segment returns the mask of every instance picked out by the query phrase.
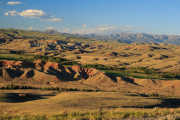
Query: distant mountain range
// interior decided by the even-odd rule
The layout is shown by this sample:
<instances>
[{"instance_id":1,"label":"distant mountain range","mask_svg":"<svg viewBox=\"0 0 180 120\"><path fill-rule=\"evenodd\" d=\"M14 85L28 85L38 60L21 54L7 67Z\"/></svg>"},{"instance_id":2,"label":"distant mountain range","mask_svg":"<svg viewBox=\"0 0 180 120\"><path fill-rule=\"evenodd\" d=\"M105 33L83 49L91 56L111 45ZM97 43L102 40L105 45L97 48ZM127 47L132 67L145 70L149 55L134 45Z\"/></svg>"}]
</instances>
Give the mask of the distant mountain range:
<instances>
[{"instance_id":1,"label":"distant mountain range","mask_svg":"<svg viewBox=\"0 0 180 120\"><path fill-rule=\"evenodd\" d=\"M176 44L180 45L180 35L158 35L154 34L140 33L118 33L114 34L104 35L91 34L79 35L79 36L87 38L91 38L99 40L110 41L114 41L114 40L119 42L126 43L163 43Z\"/></svg>"},{"instance_id":2,"label":"distant mountain range","mask_svg":"<svg viewBox=\"0 0 180 120\"><path fill-rule=\"evenodd\" d=\"M94 34L96 33L88 34L77 34L61 33L60 32L53 30L50 30L46 31L46 33L53 34L61 34L70 36L74 37L78 37L89 38L98 40L109 41L117 41L123 43L162 43L175 44L180 45L180 35L160 35L156 34L140 33L131 33L127 32L115 33L105 35L101 34Z\"/></svg>"}]
</instances>

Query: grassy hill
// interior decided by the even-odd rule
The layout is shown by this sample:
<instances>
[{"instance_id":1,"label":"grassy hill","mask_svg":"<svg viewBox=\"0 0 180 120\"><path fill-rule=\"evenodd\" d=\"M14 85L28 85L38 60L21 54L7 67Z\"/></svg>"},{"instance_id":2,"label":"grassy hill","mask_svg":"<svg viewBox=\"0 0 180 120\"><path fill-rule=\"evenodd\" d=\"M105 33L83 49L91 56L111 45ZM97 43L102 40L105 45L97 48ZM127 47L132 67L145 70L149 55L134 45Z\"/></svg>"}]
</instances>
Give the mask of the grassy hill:
<instances>
[{"instance_id":1,"label":"grassy hill","mask_svg":"<svg viewBox=\"0 0 180 120\"><path fill-rule=\"evenodd\" d=\"M110 67L130 69L129 71L134 68L142 70L144 67L148 70L159 72L171 72L176 74L180 74L180 65L179 61L180 55L180 48L178 45L164 44L155 44L151 43L143 44L129 44L113 42L106 42L89 39L80 38L69 35L63 34L50 34L39 32L28 31L9 29L0 29L0 53L3 57L7 55L9 58L12 54L19 56L33 56L38 55L43 56L47 56L66 59L71 61L75 61L81 64L86 65L92 65L92 66L96 64L103 65Z\"/></svg>"}]
</instances>

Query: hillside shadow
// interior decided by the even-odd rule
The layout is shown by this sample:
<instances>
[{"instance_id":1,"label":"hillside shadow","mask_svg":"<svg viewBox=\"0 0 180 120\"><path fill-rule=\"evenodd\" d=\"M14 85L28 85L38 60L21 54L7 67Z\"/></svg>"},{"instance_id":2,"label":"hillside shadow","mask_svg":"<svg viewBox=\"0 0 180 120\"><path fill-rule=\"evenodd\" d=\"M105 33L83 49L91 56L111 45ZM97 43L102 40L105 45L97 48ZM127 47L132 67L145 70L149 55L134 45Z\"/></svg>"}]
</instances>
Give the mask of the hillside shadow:
<instances>
[{"instance_id":1,"label":"hillside shadow","mask_svg":"<svg viewBox=\"0 0 180 120\"><path fill-rule=\"evenodd\" d=\"M17 76L17 78L21 76L21 75L25 72L19 69L16 70L8 68L9 69L5 69L5 70L10 77L12 78L16 78Z\"/></svg>"},{"instance_id":2,"label":"hillside shadow","mask_svg":"<svg viewBox=\"0 0 180 120\"><path fill-rule=\"evenodd\" d=\"M135 80L127 77L122 77L121 75L122 80L126 81L126 82L136 85L140 86L138 84L133 81Z\"/></svg>"},{"instance_id":3,"label":"hillside shadow","mask_svg":"<svg viewBox=\"0 0 180 120\"><path fill-rule=\"evenodd\" d=\"M44 97L51 96L53 95L40 95L36 94L24 93L2 93L4 94L0 94L0 102L14 103L18 103L32 101L42 99L47 99Z\"/></svg>"},{"instance_id":4,"label":"hillside shadow","mask_svg":"<svg viewBox=\"0 0 180 120\"><path fill-rule=\"evenodd\" d=\"M119 75L115 73L104 73L115 82L117 82L117 77L121 77L122 80L128 83L135 84L133 85L137 85L140 86L138 84L133 81L135 80L121 75Z\"/></svg>"},{"instance_id":5,"label":"hillside shadow","mask_svg":"<svg viewBox=\"0 0 180 120\"><path fill-rule=\"evenodd\" d=\"M69 72L69 73L66 71L64 67L61 67L61 71L59 71L53 68L54 67L49 67L48 72L48 74L55 75L59 80L64 81L76 81L82 79L82 78L87 79L88 77L87 73L85 71L81 71L78 73L72 70L72 68L68 68ZM76 78L75 75L77 74L79 74Z\"/></svg>"},{"instance_id":6,"label":"hillside shadow","mask_svg":"<svg viewBox=\"0 0 180 120\"><path fill-rule=\"evenodd\" d=\"M76 73L68 74L67 71L66 73L64 68L61 68L62 71L61 72L57 70L52 67L49 67L48 72L48 74L55 75L59 80L64 81L74 81L73 77L71 76L75 74Z\"/></svg>"},{"instance_id":7,"label":"hillside shadow","mask_svg":"<svg viewBox=\"0 0 180 120\"><path fill-rule=\"evenodd\" d=\"M157 107L162 108L179 108L180 106L180 99L178 98L168 98L166 99L161 99L161 103L159 104L151 105L137 106L123 106L123 108L153 108ZM159 98L154 98L157 99Z\"/></svg>"}]
</instances>

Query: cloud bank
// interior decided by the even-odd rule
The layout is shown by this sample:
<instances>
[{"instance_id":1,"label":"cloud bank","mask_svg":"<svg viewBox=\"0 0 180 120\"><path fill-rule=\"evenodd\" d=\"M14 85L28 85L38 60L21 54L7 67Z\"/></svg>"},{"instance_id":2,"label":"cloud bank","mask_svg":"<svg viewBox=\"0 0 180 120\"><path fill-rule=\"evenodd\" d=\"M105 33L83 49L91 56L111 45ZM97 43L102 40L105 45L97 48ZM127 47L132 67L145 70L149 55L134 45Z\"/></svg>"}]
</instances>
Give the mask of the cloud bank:
<instances>
[{"instance_id":1,"label":"cloud bank","mask_svg":"<svg viewBox=\"0 0 180 120\"><path fill-rule=\"evenodd\" d=\"M36 18L49 21L54 22L59 22L63 20L61 18L57 18L53 16L49 15L42 10L32 9L27 9L29 10L25 10L21 12L14 11L16 10L6 12L4 15L7 16L19 16L27 18Z\"/></svg>"}]
</instances>

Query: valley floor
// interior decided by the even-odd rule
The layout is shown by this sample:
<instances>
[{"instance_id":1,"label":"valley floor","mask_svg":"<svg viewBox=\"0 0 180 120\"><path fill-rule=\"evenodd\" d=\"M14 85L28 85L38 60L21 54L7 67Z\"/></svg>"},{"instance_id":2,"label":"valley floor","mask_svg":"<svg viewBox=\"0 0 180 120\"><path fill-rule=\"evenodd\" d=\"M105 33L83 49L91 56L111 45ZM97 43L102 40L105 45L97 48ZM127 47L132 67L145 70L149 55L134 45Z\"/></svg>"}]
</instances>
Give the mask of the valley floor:
<instances>
[{"instance_id":1,"label":"valley floor","mask_svg":"<svg viewBox=\"0 0 180 120\"><path fill-rule=\"evenodd\" d=\"M35 90L0 90L0 111L1 115L0 115L3 120L23 120L31 119L40 120L44 120L48 119L57 120L85 120L83 119L92 120L99 120L103 119L104 120L115 119L120 120L118 119L137 118L137 119L144 118L152 118L163 117L167 116L172 117L180 113L180 98L176 97L177 98L171 97L145 96L138 94L132 93L110 92L61 92L57 91ZM36 119L32 117L39 117ZM27 119L24 118L27 117Z\"/></svg>"}]
</instances>

